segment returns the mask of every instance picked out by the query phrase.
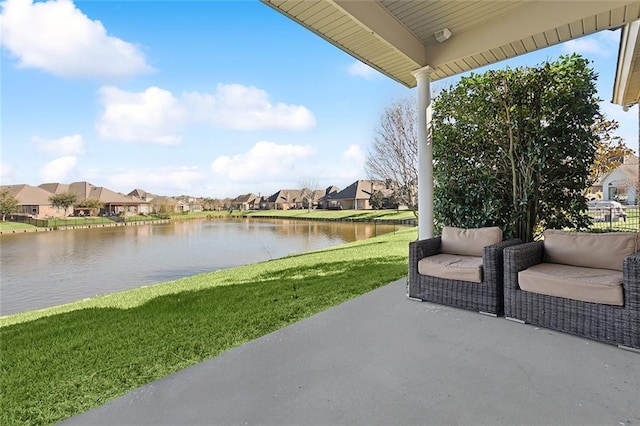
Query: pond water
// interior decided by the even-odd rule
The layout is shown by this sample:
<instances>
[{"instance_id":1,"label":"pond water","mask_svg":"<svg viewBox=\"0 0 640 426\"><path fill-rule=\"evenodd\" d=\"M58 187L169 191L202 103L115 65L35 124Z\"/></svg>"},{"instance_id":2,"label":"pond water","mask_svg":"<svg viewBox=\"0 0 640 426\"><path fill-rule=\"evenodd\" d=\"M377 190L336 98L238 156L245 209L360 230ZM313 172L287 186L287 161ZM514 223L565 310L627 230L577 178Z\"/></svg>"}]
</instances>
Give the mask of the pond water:
<instances>
[{"instance_id":1,"label":"pond water","mask_svg":"<svg viewBox=\"0 0 640 426\"><path fill-rule=\"evenodd\" d=\"M301 221L282 219L218 219L206 220L175 221L167 224L162 224L71 230L5 235L0 236L0 316L52 306L187 276L301 253L363 239L397 230L403 226L363 223Z\"/></svg>"}]
</instances>

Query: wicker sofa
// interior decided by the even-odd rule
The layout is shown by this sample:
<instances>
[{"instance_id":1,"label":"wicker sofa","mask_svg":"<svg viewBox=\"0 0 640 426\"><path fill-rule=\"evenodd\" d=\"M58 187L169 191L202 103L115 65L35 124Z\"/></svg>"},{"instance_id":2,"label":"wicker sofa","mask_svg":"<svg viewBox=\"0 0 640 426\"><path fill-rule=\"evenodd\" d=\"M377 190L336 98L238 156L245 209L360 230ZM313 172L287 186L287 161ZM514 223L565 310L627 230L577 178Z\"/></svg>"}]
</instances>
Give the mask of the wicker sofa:
<instances>
[{"instance_id":1,"label":"wicker sofa","mask_svg":"<svg viewBox=\"0 0 640 426\"><path fill-rule=\"evenodd\" d=\"M521 243L521 240L512 240L502 241L502 232L498 227L471 229L445 227L440 237L410 242L409 249L408 293L410 298L458 307L490 314L497 316L503 314L503 261L502 252L505 247Z\"/></svg>"},{"instance_id":2,"label":"wicker sofa","mask_svg":"<svg viewBox=\"0 0 640 426\"><path fill-rule=\"evenodd\" d=\"M506 248L504 252L504 282L505 316L519 321L576 335L602 342L640 350L640 255L637 251L637 233L607 233L603 234L575 233L547 230L544 235L544 241L534 242Z\"/></svg>"}]
</instances>

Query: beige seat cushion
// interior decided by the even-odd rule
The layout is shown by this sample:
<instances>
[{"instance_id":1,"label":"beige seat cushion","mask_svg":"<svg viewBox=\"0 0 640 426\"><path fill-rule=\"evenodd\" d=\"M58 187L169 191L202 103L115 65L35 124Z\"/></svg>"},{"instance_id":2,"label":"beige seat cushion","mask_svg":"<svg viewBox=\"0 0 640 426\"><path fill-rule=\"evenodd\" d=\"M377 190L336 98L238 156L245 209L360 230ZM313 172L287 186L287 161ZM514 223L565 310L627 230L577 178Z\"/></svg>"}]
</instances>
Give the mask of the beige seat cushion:
<instances>
[{"instance_id":1,"label":"beige seat cushion","mask_svg":"<svg viewBox=\"0 0 640 426\"><path fill-rule=\"evenodd\" d=\"M446 279L466 281L482 283L483 271L482 267L483 261L482 257L447 254L439 254L421 259L418 263L418 270L420 274Z\"/></svg>"},{"instance_id":2,"label":"beige seat cushion","mask_svg":"<svg viewBox=\"0 0 640 426\"><path fill-rule=\"evenodd\" d=\"M623 291L622 284L623 276L622 272L613 270L589 268L547 263L541 263L518 273L518 280L520 288L525 291L583 301L611 305L623 306Z\"/></svg>"},{"instance_id":3,"label":"beige seat cushion","mask_svg":"<svg viewBox=\"0 0 640 426\"><path fill-rule=\"evenodd\" d=\"M544 262L602 269L622 270L624 258L636 252L637 233L626 232L610 233L588 233L566 232L555 230L545 230L544 235Z\"/></svg>"},{"instance_id":4,"label":"beige seat cushion","mask_svg":"<svg viewBox=\"0 0 640 426\"><path fill-rule=\"evenodd\" d=\"M484 247L496 244L502 241L502 230L498 227L493 227L469 229L464 229L445 226L442 231L441 238L441 253L456 254L466 256L483 256L483 251Z\"/></svg>"}]
</instances>

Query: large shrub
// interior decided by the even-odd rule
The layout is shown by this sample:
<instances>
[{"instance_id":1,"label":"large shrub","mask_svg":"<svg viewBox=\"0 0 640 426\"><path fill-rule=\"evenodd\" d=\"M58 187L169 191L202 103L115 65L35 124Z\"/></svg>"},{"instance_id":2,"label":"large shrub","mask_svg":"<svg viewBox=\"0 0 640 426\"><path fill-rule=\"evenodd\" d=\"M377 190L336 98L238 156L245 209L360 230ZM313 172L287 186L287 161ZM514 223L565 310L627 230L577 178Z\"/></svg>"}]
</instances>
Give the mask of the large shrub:
<instances>
[{"instance_id":1,"label":"large shrub","mask_svg":"<svg viewBox=\"0 0 640 426\"><path fill-rule=\"evenodd\" d=\"M454 86L441 92L433 104L435 179L435 214L439 223L464 227L495 225L502 227L506 235L531 241L538 229L570 227L579 229L589 227L584 191L590 184L590 171L598 138L593 126L599 110L595 84L596 75L586 60L578 55L571 55L534 67L492 71L463 78Z\"/></svg>"}]
</instances>

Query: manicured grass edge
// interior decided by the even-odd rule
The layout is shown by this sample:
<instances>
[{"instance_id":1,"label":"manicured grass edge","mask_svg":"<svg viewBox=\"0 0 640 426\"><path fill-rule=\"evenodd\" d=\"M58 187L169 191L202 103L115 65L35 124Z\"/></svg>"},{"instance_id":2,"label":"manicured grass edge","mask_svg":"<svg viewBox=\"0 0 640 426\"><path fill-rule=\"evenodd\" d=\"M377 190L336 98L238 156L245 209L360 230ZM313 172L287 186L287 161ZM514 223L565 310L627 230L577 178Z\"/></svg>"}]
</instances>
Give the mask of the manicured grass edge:
<instances>
[{"instance_id":1,"label":"manicured grass edge","mask_svg":"<svg viewBox=\"0 0 640 426\"><path fill-rule=\"evenodd\" d=\"M3 348L0 380L3 396L0 421L3 425L24 424L50 424L100 405L135 388L336 305L405 276L407 269L407 244L416 237L415 228L319 251L187 278L27 314L19 314L4 318L0 333Z\"/></svg>"}]
</instances>

